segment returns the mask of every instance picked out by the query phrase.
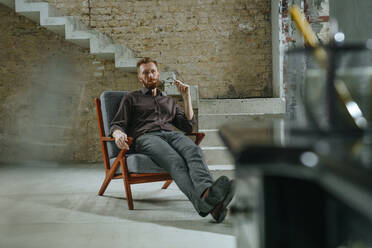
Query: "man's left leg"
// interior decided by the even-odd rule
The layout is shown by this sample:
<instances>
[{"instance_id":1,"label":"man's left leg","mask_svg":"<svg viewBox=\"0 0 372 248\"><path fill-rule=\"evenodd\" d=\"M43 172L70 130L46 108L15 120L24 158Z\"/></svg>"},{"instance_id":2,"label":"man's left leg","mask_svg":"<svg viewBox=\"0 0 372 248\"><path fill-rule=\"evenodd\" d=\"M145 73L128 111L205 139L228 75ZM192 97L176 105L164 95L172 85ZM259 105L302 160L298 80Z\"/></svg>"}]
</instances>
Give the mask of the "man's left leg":
<instances>
[{"instance_id":1,"label":"man's left leg","mask_svg":"<svg viewBox=\"0 0 372 248\"><path fill-rule=\"evenodd\" d=\"M189 171L190 177L194 185L195 190L199 196L202 196L203 192L213 184L213 179L204 158L201 148L193 142L190 138L186 136L182 133L178 131L172 131L166 133L165 137L167 141L184 159L188 167Z\"/></svg>"},{"instance_id":2,"label":"man's left leg","mask_svg":"<svg viewBox=\"0 0 372 248\"><path fill-rule=\"evenodd\" d=\"M196 194L200 197L207 203L215 207L210 213L218 223L223 221L227 213L226 207L230 202L233 196L232 182L225 176L220 176L214 183L204 158L201 148L197 145L189 138L182 133L177 131L173 131L171 132L166 132L163 136L174 149L178 153L183 157L189 170L189 174L194 186ZM200 216L205 216L209 213L200 212Z\"/></svg>"},{"instance_id":3,"label":"man's left leg","mask_svg":"<svg viewBox=\"0 0 372 248\"><path fill-rule=\"evenodd\" d=\"M192 203L199 214L203 216L205 213L209 213L213 208L213 206L208 204L200 198L200 194L196 192L192 181L190 177L188 168L185 161L181 155L176 151L173 148L166 140L163 134L168 133L165 131L158 131L144 134L137 138L135 145L135 150L136 152L148 155L152 160L169 173L177 185L180 189L189 199Z\"/></svg>"}]
</instances>

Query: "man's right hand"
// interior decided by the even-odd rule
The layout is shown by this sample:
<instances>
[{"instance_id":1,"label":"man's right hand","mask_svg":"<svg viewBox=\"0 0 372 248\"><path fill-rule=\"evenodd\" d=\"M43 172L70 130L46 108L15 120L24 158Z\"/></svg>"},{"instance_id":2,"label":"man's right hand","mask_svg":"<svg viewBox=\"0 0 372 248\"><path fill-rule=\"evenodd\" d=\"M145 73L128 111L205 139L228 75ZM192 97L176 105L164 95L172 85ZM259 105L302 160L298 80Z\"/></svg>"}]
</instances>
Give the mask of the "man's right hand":
<instances>
[{"instance_id":1,"label":"man's right hand","mask_svg":"<svg viewBox=\"0 0 372 248\"><path fill-rule=\"evenodd\" d=\"M115 139L115 142L116 144L119 149L125 149L129 150L128 139L126 134L120 130L115 130L112 135Z\"/></svg>"}]
</instances>

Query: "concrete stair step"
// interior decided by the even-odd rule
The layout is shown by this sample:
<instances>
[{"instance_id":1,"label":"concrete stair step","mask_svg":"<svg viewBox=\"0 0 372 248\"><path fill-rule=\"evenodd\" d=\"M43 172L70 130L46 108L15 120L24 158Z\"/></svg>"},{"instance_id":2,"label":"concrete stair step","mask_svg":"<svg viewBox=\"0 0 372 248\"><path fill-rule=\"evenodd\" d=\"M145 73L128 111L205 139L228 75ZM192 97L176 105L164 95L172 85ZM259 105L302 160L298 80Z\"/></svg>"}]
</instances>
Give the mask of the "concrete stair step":
<instances>
[{"instance_id":1,"label":"concrete stair step","mask_svg":"<svg viewBox=\"0 0 372 248\"><path fill-rule=\"evenodd\" d=\"M201 144L208 164L226 165L233 164L233 160L231 155L226 149L218 133L218 128L223 125L230 122L249 121L257 121L271 119L281 119L284 117L285 109L285 101L279 98L258 98L254 99L199 99L199 115L198 123L199 131L205 133L206 135Z\"/></svg>"},{"instance_id":2,"label":"concrete stair step","mask_svg":"<svg viewBox=\"0 0 372 248\"><path fill-rule=\"evenodd\" d=\"M218 129L199 129L199 132L201 132L205 133L205 136L201 144L203 146L224 146L224 144L221 139L218 133Z\"/></svg>"},{"instance_id":3,"label":"concrete stair step","mask_svg":"<svg viewBox=\"0 0 372 248\"><path fill-rule=\"evenodd\" d=\"M213 173L214 172L233 172L235 169L235 165L233 164L228 164L224 165L222 164L218 165L218 164L216 165L208 165L209 170ZM229 177L232 178L232 176Z\"/></svg>"},{"instance_id":4,"label":"concrete stair step","mask_svg":"<svg viewBox=\"0 0 372 248\"><path fill-rule=\"evenodd\" d=\"M67 31L65 35L66 40L67 40L78 45L82 45L85 48L90 48L91 42L90 44L90 39L95 35L93 31L85 30L75 30L73 31Z\"/></svg>"},{"instance_id":5,"label":"concrete stair step","mask_svg":"<svg viewBox=\"0 0 372 248\"><path fill-rule=\"evenodd\" d=\"M45 2L27 2L24 0L15 0L15 9L16 13L20 14L35 22L40 23L40 19L43 17L48 17L49 15L49 4Z\"/></svg>"},{"instance_id":6,"label":"concrete stair step","mask_svg":"<svg viewBox=\"0 0 372 248\"><path fill-rule=\"evenodd\" d=\"M285 113L285 101L280 98L253 98L249 99L200 99L199 114L224 114L228 113L232 114L236 113L257 114L280 114Z\"/></svg>"},{"instance_id":7,"label":"concrete stair step","mask_svg":"<svg viewBox=\"0 0 372 248\"><path fill-rule=\"evenodd\" d=\"M66 40L84 48L90 48L91 46L91 39L99 35L99 32L95 31L96 30L91 30L80 21L77 17L70 16L65 18L67 18L67 20L64 33L64 35Z\"/></svg>"},{"instance_id":8,"label":"concrete stair step","mask_svg":"<svg viewBox=\"0 0 372 248\"><path fill-rule=\"evenodd\" d=\"M118 58L120 59L116 59L115 62L116 68L118 68L127 71L135 72L137 71L136 67L137 61L140 59L138 58Z\"/></svg>"},{"instance_id":9,"label":"concrete stair step","mask_svg":"<svg viewBox=\"0 0 372 248\"><path fill-rule=\"evenodd\" d=\"M283 118L284 118L284 114L247 114L243 113L241 114L199 114L199 119L198 126L199 124L199 129L217 129L223 125L230 122L243 121L252 121L273 120L279 120Z\"/></svg>"},{"instance_id":10,"label":"concrete stair step","mask_svg":"<svg viewBox=\"0 0 372 248\"><path fill-rule=\"evenodd\" d=\"M227 149L226 147L203 147L202 145L201 149L202 148L206 161L207 164L210 165L229 165L233 164L233 159L230 153Z\"/></svg>"}]
</instances>

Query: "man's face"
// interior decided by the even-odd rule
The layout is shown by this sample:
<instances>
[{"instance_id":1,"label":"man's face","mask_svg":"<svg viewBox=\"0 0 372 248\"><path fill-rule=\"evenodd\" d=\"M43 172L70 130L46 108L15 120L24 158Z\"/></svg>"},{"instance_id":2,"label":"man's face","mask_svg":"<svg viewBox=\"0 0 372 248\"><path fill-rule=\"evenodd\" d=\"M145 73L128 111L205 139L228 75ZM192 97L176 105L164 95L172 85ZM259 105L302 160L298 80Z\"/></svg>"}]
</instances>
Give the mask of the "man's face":
<instances>
[{"instance_id":1,"label":"man's face","mask_svg":"<svg viewBox=\"0 0 372 248\"><path fill-rule=\"evenodd\" d=\"M156 65L152 62L145 64L141 64L139 68L138 77L139 81L142 82L145 87L149 89L154 89L158 87L159 81L159 76L160 76Z\"/></svg>"}]
</instances>

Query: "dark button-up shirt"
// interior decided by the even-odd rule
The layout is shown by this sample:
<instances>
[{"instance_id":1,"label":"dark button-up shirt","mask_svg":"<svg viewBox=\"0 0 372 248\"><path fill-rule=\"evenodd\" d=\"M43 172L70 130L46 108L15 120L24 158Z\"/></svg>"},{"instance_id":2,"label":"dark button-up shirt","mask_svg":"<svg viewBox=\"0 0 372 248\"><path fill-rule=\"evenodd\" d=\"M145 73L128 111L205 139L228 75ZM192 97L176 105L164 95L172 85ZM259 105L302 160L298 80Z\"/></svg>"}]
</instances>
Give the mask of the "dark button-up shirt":
<instances>
[{"instance_id":1,"label":"dark button-up shirt","mask_svg":"<svg viewBox=\"0 0 372 248\"><path fill-rule=\"evenodd\" d=\"M136 138L145 133L154 131L165 130L172 131L175 127L187 133L191 133L195 122L195 116L190 120L188 120L184 112L175 101L175 100L169 97L163 92L157 89L157 96L152 96L152 91L144 87L142 89L130 92L122 98L118 111L111 123L110 133L112 134L116 129L120 129L129 136Z\"/></svg>"}]
</instances>

